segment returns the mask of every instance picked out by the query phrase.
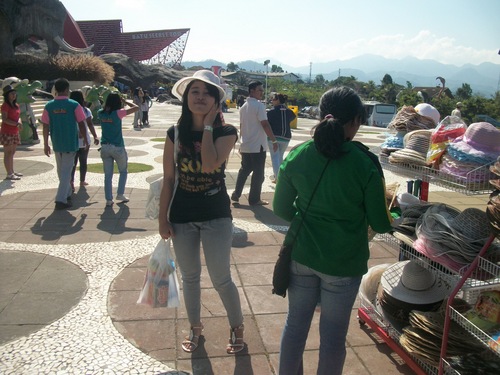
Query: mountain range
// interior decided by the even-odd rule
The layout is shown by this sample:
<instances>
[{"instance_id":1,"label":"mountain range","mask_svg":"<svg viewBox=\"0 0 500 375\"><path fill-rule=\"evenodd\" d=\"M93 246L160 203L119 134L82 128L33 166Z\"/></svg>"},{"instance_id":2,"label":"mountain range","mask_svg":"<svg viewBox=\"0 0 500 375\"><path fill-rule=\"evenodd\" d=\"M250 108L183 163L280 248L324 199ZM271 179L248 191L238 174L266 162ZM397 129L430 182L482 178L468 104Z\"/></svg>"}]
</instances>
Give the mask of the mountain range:
<instances>
[{"instance_id":1,"label":"mountain range","mask_svg":"<svg viewBox=\"0 0 500 375\"><path fill-rule=\"evenodd\" d=\"M284 71L297 74L304 80L315 79L316 75L320 74L327 80L333 80L341 76L353 76L360 81L367 82L371 80L380 85L385 74L389 74L395 83L405 86L408 80L415 87L427 87L440 86L441 82L436 77L441 77L445 79L446 86L454 93L457 88L461 87L463 83L469 84L474 93L488 97L494 96L495 92L500 90L500 65L487 62L478 65L468 64L460 66L445 64L429 59L418 59L414 57L406 57L402 59L390 59L376 55L367 54L346 60L337 60L321 63L312 63L311 65L296 67L280 64ZM213 66L220 66L225 69L228 65L219 61L209 59L202 61L185 61L181 64L187 68L198 66L209 68ZM249 60L245 61L235 62L240 68L249 71L256 71L265 72L265 66L260 62ZM272 58L270 65L273 65Z\"/></svg>"}]
</instances>

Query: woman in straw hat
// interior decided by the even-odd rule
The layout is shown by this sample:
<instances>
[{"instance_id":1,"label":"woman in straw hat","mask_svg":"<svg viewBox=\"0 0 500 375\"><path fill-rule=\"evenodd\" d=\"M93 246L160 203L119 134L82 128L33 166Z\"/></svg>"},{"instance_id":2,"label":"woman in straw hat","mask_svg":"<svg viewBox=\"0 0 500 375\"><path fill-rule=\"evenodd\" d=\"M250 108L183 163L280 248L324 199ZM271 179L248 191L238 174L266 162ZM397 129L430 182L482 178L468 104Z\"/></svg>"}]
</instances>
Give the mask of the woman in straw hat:
<instances>
[{"instance_id":1,"label":"woman in straw hat","mask_svg":"<svg viewBox=\"0 0 500 375\"><path fill-rule=\"evenodd\" d=\"M234 354L244 349L243 334L244 326L239 294L230 274L230 256L233 228L229 197L226 190L224 174L227 159L237 140L237 129L231 125L222 125L220 113L220 104L225 96L218 77L208 70L199 70L191 77L183 78L175 84L172 90L173 94L182 101L182 111L176 127L168 129L163 156L164 182L160 198L159 223L159 233L165 239L172 237L176 258L181 272L184 298L190 327L189 334L182 343L182 349L187 352L192 352L197 349L203 328L200 316L201 305L200 296L200 276L201 272L200 245L201 240L208 271L213 284L219 294L227 313L230 326L230 338L226 350L228 354ZM178 174L177 184L174 183L176 179L176 169Z\"/></svg>"},{"instance_id":2,"label":"woman in straw hat","mask_svg":"<svg viewBox=\"0 0 500 375\"><path fill-rule=\"evenodd\" d=\"M17 102L17 94L14 88L10 85L6 85L3 89L3 95L4 101L1 107L1 115L2 119L0 133L0 142L4 148L4 164L7 174L6 180L20 180L22 174L14 171L14 156L17 146L20 142L19 131L22 126L22 122L20 119L20 108Z\"/></svg>"},{"instance_id":3,"label":"woman in straw hat","mask_svg":"<svg viewBox=\"0 0 500 375\"><path fill-rule=\"evenodd\" d=\"M321 122L315 127L313 139L302 144L291 151L280 168L273 205L275 214L291 223L284 244L288 245L293 241L292 261L290 270L289 309L281 343L279 375L294 375L302 373L302 357L312 318L317 304L321 301L319 364L317 374L341 375L346 355L345 341L353 305L363 276L367 271L367 262L369 257L368 234L368 224L377 234L391 230L391 217L386 205L384 181L381 167L376 157L361 143L352 141L366 115L362 102L357 94L350 88L342 87L332 89L322 95L319 106Z\"/></svg>"}]
</instances>

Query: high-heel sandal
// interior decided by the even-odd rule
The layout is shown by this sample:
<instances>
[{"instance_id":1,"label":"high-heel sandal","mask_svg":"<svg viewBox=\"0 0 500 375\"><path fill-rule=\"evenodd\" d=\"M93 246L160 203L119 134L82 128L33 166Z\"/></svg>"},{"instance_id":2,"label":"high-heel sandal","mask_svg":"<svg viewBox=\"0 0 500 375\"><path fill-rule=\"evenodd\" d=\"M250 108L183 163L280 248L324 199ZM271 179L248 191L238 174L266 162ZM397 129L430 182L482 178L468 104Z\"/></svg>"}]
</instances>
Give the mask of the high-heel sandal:
<instances>
[{"instance_id":1,"label":"high-heel sandal","mask_svg":"<svg viewBox=\"0 0 500 375\"><path fill-rule=\"evenodd\" d=\"M202 324L199 326L191 326L189 336L186 336L181 345L183 350L186 352L191 353L195 351L198 347L199 341L199 339L204 328Z\"/></svg>"},{"instance_id":2,"label":"high-heel sandal","mask_svg":"<svg viewBox=\"0 0 500 375\"><path fill-rule=\"evenodd\" d=\"M240 352L244 349L245 345L245 344L243 340L244 324L241 324L241 325L235 328L231 328L230 331L230 335L229 342L226 349L228 355L229 354L235 354Z\"/></svg>"}]
</instances>

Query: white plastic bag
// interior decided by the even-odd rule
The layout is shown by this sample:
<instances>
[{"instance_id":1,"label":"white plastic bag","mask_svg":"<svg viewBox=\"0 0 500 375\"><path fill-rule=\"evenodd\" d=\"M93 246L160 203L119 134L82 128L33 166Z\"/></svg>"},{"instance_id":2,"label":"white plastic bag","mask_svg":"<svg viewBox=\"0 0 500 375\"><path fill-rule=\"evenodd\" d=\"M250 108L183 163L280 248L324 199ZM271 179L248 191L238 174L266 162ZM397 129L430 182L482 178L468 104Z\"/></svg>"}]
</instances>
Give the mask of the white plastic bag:
<instances>
[{"instance_id":1,"label":"white plastic bag","mask_svg":"<svg viewBox=\"0 0 500 375\"><path fill-rule=\"evenodd\" d=\"M178 282L175 270L175 264L170 251L170 240L160 239L149 260L143 287L137 302L139 304L145 304L154 307L179 307L179 289Z\"/></svg>"},{"instance_id":2,"label":"white plastic bag","mask_svg":"<svg viewBox=\"0 0 500 375\"><path fill-rule=\"evenodd\" d=\"M160 196L163 184L163 177L161 177L156 180L150 183L150 187L146 205L145 213L147 218L154 220L158 218L159 214L159 210Z\"/></svg>"}]
</instances>

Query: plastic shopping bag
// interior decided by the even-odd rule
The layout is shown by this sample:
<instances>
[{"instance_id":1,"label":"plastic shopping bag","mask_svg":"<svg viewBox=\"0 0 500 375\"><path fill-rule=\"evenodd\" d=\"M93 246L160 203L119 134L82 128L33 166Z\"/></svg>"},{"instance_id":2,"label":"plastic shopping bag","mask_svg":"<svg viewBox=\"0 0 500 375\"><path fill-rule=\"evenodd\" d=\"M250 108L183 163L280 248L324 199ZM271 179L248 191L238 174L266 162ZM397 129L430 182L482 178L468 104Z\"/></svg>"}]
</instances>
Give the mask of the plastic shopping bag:
<instances>
[{"instance_id":1,"label":"plastic shopping bag","mask_svg":"<svg viewBox=\"0 0 500 375\"><path fill-rule=\"evenodd\" d=\"M146 204L146 217L152 220L158 219L159 214L159 210L160 196L163 184L163 177L162 177L150 183L150 187L148 196Z\"/></svg>"},{"instance_id":2,"label":"plastic shopping bag","mask_svg":"<svg viewBox=\"0 0 500 375\"><path fill-rule=\"evenodd\" d=\"M431 143L427 155L427 163L439 163L440 158L445 151L448 144L455 139L465 133L467 126L461 118L454 116L448 116L444 118L432 132L431 139Z\"/></svg>"},{"instance_id":3,"label":"plastic shopping bag","mask_svg":"<svg viewBox=\"0 0 500 375\"><path fill-rule=\"evenodd\" d=\"M145 304L154 307L179 307L179 289L178 282L175 270L175 264L170 251L170 240L161 239L154 250L149 260L143 287L139 295L138 304Z\"/></svg>"}]
</instances>

